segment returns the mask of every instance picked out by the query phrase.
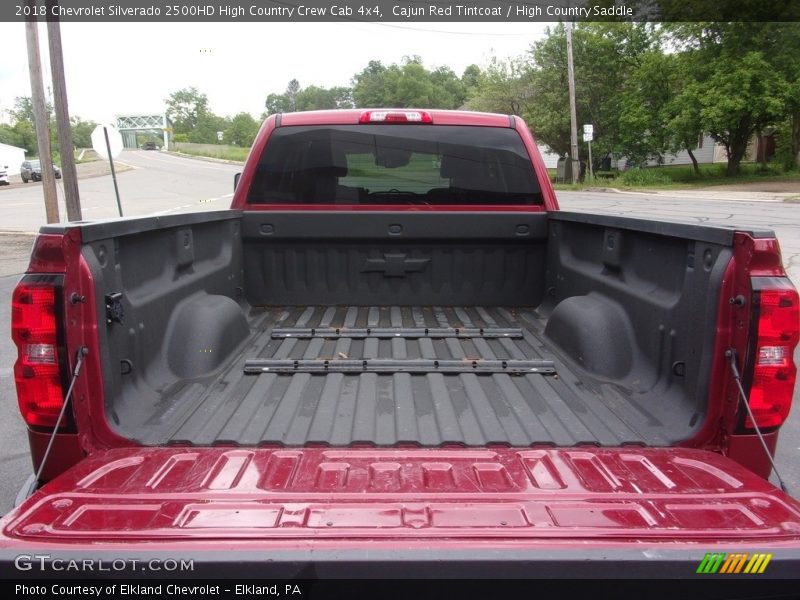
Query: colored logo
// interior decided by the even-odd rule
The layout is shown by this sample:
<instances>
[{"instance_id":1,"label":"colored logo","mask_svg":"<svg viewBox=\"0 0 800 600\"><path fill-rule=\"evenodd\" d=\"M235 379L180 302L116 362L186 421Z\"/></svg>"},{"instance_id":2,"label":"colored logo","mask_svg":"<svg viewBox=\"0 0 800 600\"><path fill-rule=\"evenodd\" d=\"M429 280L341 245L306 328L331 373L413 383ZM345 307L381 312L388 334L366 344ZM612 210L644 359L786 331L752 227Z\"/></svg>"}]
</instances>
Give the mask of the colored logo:
<instances>
[{"instance_id":1,"label":"colored logo","mask_svg":"<svg viewBox=\"0 0 800 600\"><path fill-rule=\"evenodd\" d=\"M774 554L768 553L707 553L696 570L697 574L760 574L764 572Z\"/></svg>"}]
</instances>

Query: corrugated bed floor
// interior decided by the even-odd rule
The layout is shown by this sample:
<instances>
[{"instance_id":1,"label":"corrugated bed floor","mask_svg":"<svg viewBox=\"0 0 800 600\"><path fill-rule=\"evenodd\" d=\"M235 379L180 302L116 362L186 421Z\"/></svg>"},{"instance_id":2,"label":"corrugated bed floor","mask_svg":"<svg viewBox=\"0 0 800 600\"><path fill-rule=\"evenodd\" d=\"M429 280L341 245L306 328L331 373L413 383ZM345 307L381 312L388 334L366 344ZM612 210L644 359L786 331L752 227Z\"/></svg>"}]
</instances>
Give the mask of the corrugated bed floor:
<instances>
[{"instance_id":1,"label":"corrugated bed floor","mask_svg":"<svg viewBox=\"0 0 800 600\"><path fill-rule=\"evenodd\" d=\"M430 447L454 443L468 446L553 444L566 447L584 443L615 446L629 442L660 446L670 443L658 414L644 411L619 386L579 380L543 343L544 322L533 309L490 307L290 307L264 309L254 322L258 332L228 369L216 381L185 384L159 405L165 407L145 424L137 438L145 444L162 444L168 441L206 445L215 443L303 445L316 443L337 446L365 443L381 446L409 443ZM435 359L543 359L555 362L557 375L405 373L243 374L244 361L255 358L296 359L430 358ZM270 332L277 327L479 327L523 328L523 339L394 338L273 339Z\"/></svg>"}]
</instances>

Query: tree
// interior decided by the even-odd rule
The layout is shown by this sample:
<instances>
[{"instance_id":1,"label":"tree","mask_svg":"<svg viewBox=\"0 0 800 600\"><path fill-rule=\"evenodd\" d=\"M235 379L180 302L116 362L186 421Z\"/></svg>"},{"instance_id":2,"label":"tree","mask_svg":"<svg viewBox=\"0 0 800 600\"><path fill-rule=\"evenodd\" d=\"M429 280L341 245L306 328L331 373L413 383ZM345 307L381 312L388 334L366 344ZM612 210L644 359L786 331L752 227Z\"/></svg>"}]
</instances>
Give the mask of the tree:
<instances>
[{"instance_id":1,"label":"tree","mask_svg":"<svg viewBox=\"0 0 800 600\"><path fill-rule=\"evenodd\" d=\"M92 146L91 135L97 125L98 124L92 121L85 121L76 115L70 118L73 140L73 144L78 148L89 148Z\"/></svg>"},{"instance_id":2,"label":"tree","mask_svg":"<svg viewBox=\"0 0 800 600\"><path fill-rule=\"evenodd\" d=\"M624 50L625 36L614 28L635 27L631 24L619 24L581 23L573 30L573 44L576 88L576 107L578 126L589 123L594 125L595 145L597 156L619 149L619 93L624 74L629 67L630 58ZM560 154L568 154L570 147L570 126L567 67L566 31L563 24L546 30L546 37L532 45L526 77L529 82L530 97L526 99L523 115L537 133L538 138Z\"/></svg>"},{"instance_id":3,"label":"tree","mask_svg":"<svg viewBox=\"0 0 800 600\"><path fill-rule=\"evenodd\" d=\"M231 124L230 119L216 115L210 110L207 96L193 87L177 90L166 99L168 117L172 120L174 133L176 134L176 141L184 139L194 143L207 143L211 144L220 143L216 132L225 132Z\"/></svg>"},{"instance_id":4,"label":"tree","mask_svg":"<svg viewBox=\"0 0 800 600\"><path fill-rule=\"evenodd\" d=\"M684 106L699 107L700 126L725 148L728 161L726 173L730 177L738 174L749 143L753 136L780 122L791 109L790 95L792 84L776 65L776 57L782 56L780 42L785 41L777 33L789 31L796 34L796 29L780 29L786 24L766 23L684 23L670 26L674 39L683 44L684 55L688 58L686 73L690 82L681 98Z\"/></svg>"},{"instance_id":5,"label":"tree","mask_svg":"<svg viewBox=\"0 0 800 600\"><path fill-rule=\"evenodd\" d=\"M230 124L225 132L225 141L230 144L245 147L251 146L259 128L259 124L249 113L241 112L232 118Z\"/></svg>"},{"instance_id":6,"label":"tree","mask_svg":"<svg viewBox=\"0 0 800 600\"><path fill-rule=\"evenodd\" d=\"M461 108L466 99L466 86L451 68L442 66L430 71L429 75L431 83L433 87L432 106L439 107L454 108L452 109Z\"/></svg>"},{"instance_id":7,"label":"tree","mask_svg":"<svg viewBox=\"0 0 800 600\"><path fill-rule=\"evenodd\" d=\"M464 87L465 95L469 96L474 90L477 90L481 82L482 72L479 66L474 64L472 64L465 68L463 75L462 73L461 81Z\"/></svg>"},{"instance_id":8,"label":"tree","mask_svg":"<svg viewBox=\"0 0 800 600\"><path fill-rule=\"evenodd\" d=\"M423 107L453 109L461 107L466 99L466 91L463 83L450 68L444 67L428 70L419 56L404 57L401 64L392 64L388 68L378 61L370 61L365 69L352 77L352 96L355 105L360 107L393 108Z\"/></svg>"},{"instance_id":9,"label":"tree","mask_svg":"<svg viewBox=\"0 0 800 600\"><path fill-rule=\"evenodd\" d=\"M295 110L303 111L329 109L352 108L351 89L344 87L325 88L313 85L299 90L296 97L296 106Z\"/></svg>"},{"instance_id":10,"label":"tree","mask_svg":"<svg viewBox=\"0 0 800 600\"><path fill-rule=\"evenodd\" d=\"M292 79L287 86L286 92L289 109L291 111L297 111L297 96L300 90L300 85L297 79Z\"/></svg>"},{"instance_id":11,"label":"tree","mask_svg":"<svg viewBox=\"0 0 800 600\"><path fill-rule=\"evenodd\" d=\"M533 91L529 67L525 61L519 60L500 61L493 58L487 69L478 76L473 73L470 96L467 100L466 107L471 110L512 114L520 116L530 111L529 101L533 95Z\"/></svg>"},{"instance_id":12,"label":"tree","mask_svg":"<svg viewBox=\"0 0 800 600\"><path fill-rule=\"evenodd\" d=\"M199 114L196 126L188 133L188 141L194 143L217 144L227 142L224 138L221 142L218 138L217 132L224 132L229 128L231 121L227 118L219 116L207 110Z\"/></svg>"},{"instance_id":13,"label":"tree","mask_svg":"<svg viewBox=\"0 0 800 600\"><path fill-rule=\"evenodd\" d=\"M700 107L694 99L696 89L686 76L686 56L673 53L667 54L659 47L640 54L638 67L630 71L620 95L620 114L619 129L620 151L635 163L651 160L662 161L665 154L675 154L680 151L687 152L696 173L699 173L699 165L693 151L703 130L700 119Z\"/></svg>"},{"instance_id":14,"label":"tree","mask_svg":"<svg viewBox=\"0 0 800 600\"><path fill-rule=\"evenodd\" d=\"M268 95L265 102L266 113L267 115L272 114L288 112L292 111L287 93L285 91L284 93L278 94L273 93Z\"/></svg>"},{"instance_id":15,"label":"tree","mask_svg":"<svg viewBox=\"0 0 800 600\"><path fill-rule=\"evenodd\" d=\"M191 131L195 129L203 116L208 110L208 99L206 94L200 92L194 87L189 87L177 91L173 93L165 100L167 108L167 116L173 121L173 129L176 134L183 133L190 134Z\"/></svg>"},{"instance_id":16,"label":"tree","mask_svg":"<svg viewBox=\"0 0 800 600\"><path fill-rule=\"evenodd\" d=\"M387 68L379 61L372 60L360 73L353 76L352 81L352 94L355 105L359 107L380 107L385 106L385 99L384 78Z\"/></svg>"},{"instance_id":17,"label":"tree","mask_svg":"<svg viewBox=\"0 0 800 600\"><path fill-rule=\"evenodd\" d=\"M289 83L285 92L281 94L268 94L265 104L267 115L286 112L349 108L353 108L352 89L345 87L326 88L314 85L302 88L297 80L293 79Z\"/></svg>"},{"instance_id":18,"label":"tree","mask_svg":"<svg viewBox=\"0 0 800 600\"><path fill-rule=\"evenodd\" d=\"M12 122L29 121L27 122L34 123L34 114L32 97L28 96L23 97L16 97L14 103L14 108L9 110L8 113L11 118ZM45 104L45 110L49 120L52 120L54 111L53 105L47 101Z\"/></svg>"},{"instance_id":19,"label":"tree","mask_svg":"<svg viewBox=\"0 0 800 600\"><path fill-rule=\"evenodd\" d=\"M776 133L776 141L777 151L785 156L785 167L800 167L800 62L797 57L800 56L800 23L770 23L770 34L767 39L771 42L769 50L770 62L785 81L786 89L786 116L777 124Z\"/></svg>"},{"instance_id":20,"label":"tree","mask_svg":"<svg viewBox=\"0 0 800 600\"><path fill-rule=\"evenodd\" d=\"M12 123L4 126L0 130L0 142L5 143L26 149L29 154L38 155L38 144L35 129L32 97L16 97L14 104L14 108L7 111ZM53 120L53 107L48 103L46 109L48 116L48 125L53 143L57 145L56 130Z\"/></svg>"}]
</instances>

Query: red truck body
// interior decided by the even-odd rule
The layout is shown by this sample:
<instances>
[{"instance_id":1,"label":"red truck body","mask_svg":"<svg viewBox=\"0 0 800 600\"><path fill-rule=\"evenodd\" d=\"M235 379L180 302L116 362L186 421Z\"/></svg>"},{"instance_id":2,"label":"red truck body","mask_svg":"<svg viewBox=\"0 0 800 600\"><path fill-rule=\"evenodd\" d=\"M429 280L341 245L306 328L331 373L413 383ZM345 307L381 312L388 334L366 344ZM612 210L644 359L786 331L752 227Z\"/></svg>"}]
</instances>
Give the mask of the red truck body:
<instances>
[{"instance_id":1,"label":"red truck body","mask_svg":"<svg viewBox=\"0 0 800 600\"><path fill-rule=\"evenodd\" d=\"M577 575L597 575L596 564L621 565L661 576L693 575L705 552L767 551L774 555L767 574L789 576L800 562L800 504L767 482L771 465L742 407L726 355L731 349L740 357L753 411L761 421L767 446L774 452L780 425L788 412L796 371L790 357L798 338L798 298L784 271L777 241L769 233L742 230L726 233L730 245L712 308L714 331L707 367L707 407L689 436L669 445L580 443L574 445L494 443L482 447L447 442L431 447L398 436L389 446L373 443L232 443L221 436L208 445L176 438L164 444L129 435L109 417L109 386L102 351L109 300L98 291L98 269L84 250L96 240L130 234L123 222L99 232L76 225L44 229L36 241L30 267L15 293L14 334L21 353L16 372L22 410L28 424L34 468L38 468L51 437L55 440L41 477L49 482L0 521L0 561L36 550L67 557L109 555L133 558L162 552L194 557L219 573L248 574L258 565L260 576L295 575L312 564L317 575L382 576L444 573L487 577L499 567L506 576L548 575L555 565ZM564 221L562 236L585 217L558 216L559 206L533 137L519 117L452 111L350 110L272 115L263 124L236 188L231 209L265 215L342 214L391 215L408 230L423 214L445 213L469 220L471 214L524 215ZM362 204L254 202L248 195L259 172L259 160L275 131L285 128L339 126L372 127L372 113L399 128L461 126L516 129L540 186L541 203ZM53 425L81 348L87 349L80 374L75 380L66 425L52 437ZM657 224L608 222L604 229L643 228L652 236L678 237ZM186 227L179 217L161 217L134 226L150 230ZM712 271L710 252L693 258ZM40 360L49 343L58 359ZM614 271L613 254L603 269ZM200 216L188 228L204 226ZM35 343L39 359L28 349Z\"/></svg>"}]
</instances>

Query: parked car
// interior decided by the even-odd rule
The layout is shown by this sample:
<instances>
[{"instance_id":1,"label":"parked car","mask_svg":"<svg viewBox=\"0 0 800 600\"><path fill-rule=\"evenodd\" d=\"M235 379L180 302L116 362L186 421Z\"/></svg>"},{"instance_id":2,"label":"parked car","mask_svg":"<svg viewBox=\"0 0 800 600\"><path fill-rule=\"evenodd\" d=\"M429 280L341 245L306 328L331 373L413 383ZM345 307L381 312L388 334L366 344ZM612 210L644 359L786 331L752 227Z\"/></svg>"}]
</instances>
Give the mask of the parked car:
<instances>
[{"instance_id":1,"label":"parked car","mask_svg":"<svg viewBox=\"0 0 800 600\"><path fill-rule=\"evenodd\" d=\"M9 185L10 183L8 175L8 169L7 165L0 165L0 185Z\"/></svg>"},{"instance_id":2,"label":"parked car","mask_svg":"<svg viewBox=\"0 0 800 600\"><path fill-rule=\"evenodd\" d=\"M231 210L44 226L35 242L29 269L13 291L12 336L19 354L13 374L34 460L28 498L0 520L0 573L15 573L14 563L42 548L59 564L104 556L122 559L126 575L152 556L181 556L201 575L277 578L320 576L486 577L580 576L700 577L744 571L788 578L800 574L800 503L770 483L770 459L792 402L796 371L792 358L799 334L798 294L785 273L774 232L740 225L688 224L561 210L531 131L520 117L458 111L381 109L272 114L261 129L235 189Z\"/></svg>"},{"instance_id":3,"label":"parked car","mask_svg":"<svg viewBox=\"0 0 800 600\"><path fill-rule=\"evenodd\" d=\"M39 160L32 160L30 161L24 161L21 166L20 174L23 182L27 183L30 181L42 181L42 175L41 164ZM57 165L53 164L54 173L56 179L60 179L62 176L60 169Z\"/></svg>"}]
</instances>

